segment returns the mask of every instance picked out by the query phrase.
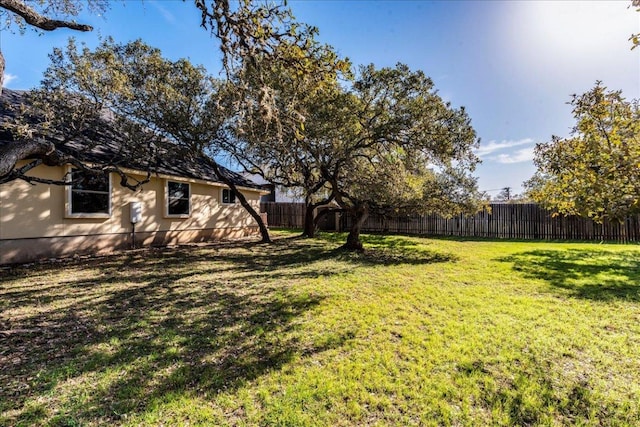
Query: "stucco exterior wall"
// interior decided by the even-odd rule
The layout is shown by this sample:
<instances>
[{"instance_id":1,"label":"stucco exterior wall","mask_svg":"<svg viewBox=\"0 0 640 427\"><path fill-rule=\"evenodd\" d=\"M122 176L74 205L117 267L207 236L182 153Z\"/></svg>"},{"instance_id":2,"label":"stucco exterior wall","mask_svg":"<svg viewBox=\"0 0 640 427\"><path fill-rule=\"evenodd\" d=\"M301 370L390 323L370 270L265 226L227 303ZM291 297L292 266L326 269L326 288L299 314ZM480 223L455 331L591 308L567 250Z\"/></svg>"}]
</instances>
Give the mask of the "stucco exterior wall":
<instances>
[{"instance_id":1,"label":"stucco exterior wall","mask_svg":"<svg viewBox=\"0 0 640 427\"><path fill-rule=\"evenodd\" d=\"M0 185L0 264L24 262L41 258L63 256L91 252L99 253L131 246L133 226L130 222L130 203L136 201L142 204L142 221L135 226L136 246L173 244L239 237L257 232L257 224L240 204L226 205L222 203L222 184L214 184L202 181L168 177L154 177L138 191L134 192L119 185L117 176L113 175L111 179L111 214L106 218L69 218L67 214L67 187L41 184L32 185L19 180ZM187 218L167 218L165 206L166 201L165 186L167 180L190 183L191 213ZM63 179L67 168L38 166L31 175L49 179ZM260 191L242 190L243 194L255 209L259 212Z\"/></svg>"}]
</instances>

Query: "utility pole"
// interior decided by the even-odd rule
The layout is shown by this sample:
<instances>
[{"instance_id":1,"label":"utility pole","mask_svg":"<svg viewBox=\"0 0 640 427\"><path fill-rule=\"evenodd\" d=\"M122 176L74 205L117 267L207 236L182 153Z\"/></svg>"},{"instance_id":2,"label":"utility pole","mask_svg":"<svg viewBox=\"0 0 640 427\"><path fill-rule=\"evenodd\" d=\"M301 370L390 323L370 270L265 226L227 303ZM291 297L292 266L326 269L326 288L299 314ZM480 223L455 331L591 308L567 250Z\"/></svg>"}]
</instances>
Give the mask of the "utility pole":
<instances>
[{"instance_id":1,"label":"utility pole","mask_svg":"<svg viewBox=\"0 0 640 427\"><path fill-rule=\"evenodd\" d=\"M511 198L511 187L505 187L501 190L503 190L506 200L509 201Z\"/></svg>"}]
</instances>

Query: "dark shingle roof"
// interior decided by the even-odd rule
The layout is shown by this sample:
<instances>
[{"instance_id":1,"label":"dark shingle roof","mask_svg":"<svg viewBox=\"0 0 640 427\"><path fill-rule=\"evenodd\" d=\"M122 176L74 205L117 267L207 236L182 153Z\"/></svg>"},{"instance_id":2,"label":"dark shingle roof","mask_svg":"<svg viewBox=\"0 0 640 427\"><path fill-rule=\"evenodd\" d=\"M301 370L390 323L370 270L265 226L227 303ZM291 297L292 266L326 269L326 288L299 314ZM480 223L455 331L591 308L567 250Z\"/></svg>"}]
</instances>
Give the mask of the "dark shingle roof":
<instances>
[{"instance_id":1,"label":"dark shingle roof","mask_svg":"<svg viewBox=\"0 0 640 427\"><path fill-rule=\"evenodd\" d=\"M98 164L112 164L120 167L143 171L149 170L153 173L179 177L198 179L213 182L222 182L208 164L201 158L190 156L187 150L178 146L163 147L158 150L159 154L150 166L147 159L138 154L130 152L129 144L121 144L123 136L118 133L105 115L105 119L100 129L94 130L89 137L77 138L56 147L67 155L71 155L83 162ZM5 144L12 141L12 135L2 125L14 119L16 110L26 102L25 91L12 90L3 88L0 98L0 145ZM250 188L263 189L262 185L257 184L239 174L220 165L220 171L236 185ZM52 137L46 137L50 140L56 140Z\"/></svg>"}]
</instances>

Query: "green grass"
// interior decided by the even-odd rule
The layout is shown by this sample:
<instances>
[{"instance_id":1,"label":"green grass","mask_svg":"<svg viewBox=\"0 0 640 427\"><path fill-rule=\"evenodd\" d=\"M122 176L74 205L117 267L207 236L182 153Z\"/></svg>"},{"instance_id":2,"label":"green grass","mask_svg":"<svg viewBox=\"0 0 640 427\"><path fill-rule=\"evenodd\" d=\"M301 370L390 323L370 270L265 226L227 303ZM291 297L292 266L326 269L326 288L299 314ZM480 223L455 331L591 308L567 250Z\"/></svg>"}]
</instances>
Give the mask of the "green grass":
<instances>
[{"instance_id":1,"label":"green grass","mask_svg":"<svg viewBox=\"0 0 640 427\"><path fill-rule=\"evenodd\" d=\"M113 256L4 270L0 279L0 425L229 425L302 426L467 425L640 425L640 247L629 245L481 241L365 236L366 254L351 254L338 250L345 236L326 234L315 240L296 240L291 233L280 232L274 245L245 243L131 252Z\"/></svg>"}]
</instances>

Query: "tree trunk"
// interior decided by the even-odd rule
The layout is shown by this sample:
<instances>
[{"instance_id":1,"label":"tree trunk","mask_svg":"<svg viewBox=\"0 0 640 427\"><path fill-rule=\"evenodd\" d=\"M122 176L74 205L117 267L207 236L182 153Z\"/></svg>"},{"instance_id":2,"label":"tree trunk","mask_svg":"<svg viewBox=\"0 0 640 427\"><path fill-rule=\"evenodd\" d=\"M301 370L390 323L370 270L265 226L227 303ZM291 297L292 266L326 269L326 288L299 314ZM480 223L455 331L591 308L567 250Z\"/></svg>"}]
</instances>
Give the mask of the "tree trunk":
<instances>
[{"instance_id":1,"label":"tree trunk","mask_svg":"<svg viewBox=\"0 0 640 427\"><path fill-rule=\"evenodd\" d=\"M348 235L346 243L343 246L344 249L354 251L364 251L363 245L360 239L360 234L362 227L364 223L368 217L368 209L366 205L359 205L350 211L353 216L353 222Z\"/></svg>"},{"instance_id":2,"label":"tree trunk","mask_svg":"<svg viewBox=\"0 0 640 427\"><path fill-rule=\"evenodd\" d=\"M316 224L314 220L314 212L316 208L315 204L306 202L305 206L305 210L304 227L302 237L312 238L315 237L316 228Z\"/></svg>"},{"instance_id":3,"label":"tree trunk","mask_svg":"<svg viewBox=\"0 0 640 427\"><path fill-rule=\"evenodd\" d=\"M307 237L311 238L315 237L316 232L318 227L319 220L323 215L327 211L323 211L316 216L313 214L318 207L328 205L334 198L333 194L323 200L319 201L315 203L312 202L312 194L305 196L305 213L304 228L303 232L302 237ZM319 189L322 186L318 186Z\"/></svg>"},{"instance_id":4,"label":"tree trunk","mask_svg":"<svg viewBox=\"0 0 640 427\"><path fill-rule=\"evenodd\" d=\"M248 202L242 193L237 188L233 181L223 174L217 162L205 155L203 155L208 164L213 168L216 174L231 190L245 210L255 219L259 227L262 243L272 243L268 229L264 223L262 218Z\"/></svg>"}]
</instances>

